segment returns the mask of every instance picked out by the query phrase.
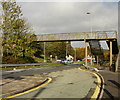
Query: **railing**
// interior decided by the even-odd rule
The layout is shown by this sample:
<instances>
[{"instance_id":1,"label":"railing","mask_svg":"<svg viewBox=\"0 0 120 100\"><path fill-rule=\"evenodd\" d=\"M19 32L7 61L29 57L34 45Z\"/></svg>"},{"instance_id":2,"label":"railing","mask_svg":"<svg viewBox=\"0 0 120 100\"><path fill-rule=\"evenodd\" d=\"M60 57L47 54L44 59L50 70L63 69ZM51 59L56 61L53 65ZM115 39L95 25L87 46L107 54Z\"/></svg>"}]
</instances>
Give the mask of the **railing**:
<instances>
[{"instance_id":1,"label":"railing","mask_svg":"<svg viewBox=\"0 0 120 100\"><path fill-rule=\"evenodd\" d=\"M109 39L117 39L117 32L115 31L98 31L94 32L90 33L92 32L80 32L66 33L61 33L47 34L37 35L37 39L39 39L36 41L56 41L69 40L67 41L72 40L74 41L77 40L92 39L104 39L102 40Z\"/></svg>"}]
</instances>

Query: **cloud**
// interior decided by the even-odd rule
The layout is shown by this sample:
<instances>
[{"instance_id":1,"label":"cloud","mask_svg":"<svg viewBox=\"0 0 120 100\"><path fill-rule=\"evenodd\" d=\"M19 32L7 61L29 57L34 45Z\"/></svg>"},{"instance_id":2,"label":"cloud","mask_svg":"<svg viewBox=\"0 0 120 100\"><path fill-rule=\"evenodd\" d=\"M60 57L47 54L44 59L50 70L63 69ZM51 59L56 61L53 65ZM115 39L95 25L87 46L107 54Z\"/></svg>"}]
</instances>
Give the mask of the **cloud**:
<instances>
[{"instance_id":1,"label":"cloud","mask_svg":"<svg viewBox=\"0 0 120 100\"><path fill-rule=\"evenodd\" d=\"M107 28L107 29L111 30L111 28L117 29L118 16L117 13L117 7L114 7L114 6L110 8L105 6L103 3L42 3L35 2L31 3L23 3L21 4L23 12L26 18L28 18L28 20L34 27L34 28L39 26L39 29L35 29L36 33L45 33L62 32L73 31L71 32L82 31L89 31L90 25L90 16L85 14L87 13L86 12L90 11L91 13L92 18L91 18L93 29L98 30L103 29L103 30Z\"/></svg>"},{"instance_id":2,"label":"cloud","mask_svg":"<svg viewBox=\"0 0 120 100\"><path fill-rule=\"evenodd\" d=\"M119 2L119 0L17 0L17 2Z\"/></svg>"},{"instance_id":3,"label":"cloud","mask_svg":"<svg viewBox=\"0 0 120 100\"><path fill-rule=\"evenodd\" d=\"M74 32L85 32L90 31L91 26L90 23L90 16L91 18L91 22L93 31L112 30L117 30L118 28L118 7L116 2L112 3L114 2L20 2L17 4L20 4L24 15L28 20L28 22L32 24L33 28L36 33L36 34L47 33L55 33ZM88 12L92 13L89 15L85 14ZM78 44L76 43L76 45L80 45Z\"/></svg>"}]
</instances>

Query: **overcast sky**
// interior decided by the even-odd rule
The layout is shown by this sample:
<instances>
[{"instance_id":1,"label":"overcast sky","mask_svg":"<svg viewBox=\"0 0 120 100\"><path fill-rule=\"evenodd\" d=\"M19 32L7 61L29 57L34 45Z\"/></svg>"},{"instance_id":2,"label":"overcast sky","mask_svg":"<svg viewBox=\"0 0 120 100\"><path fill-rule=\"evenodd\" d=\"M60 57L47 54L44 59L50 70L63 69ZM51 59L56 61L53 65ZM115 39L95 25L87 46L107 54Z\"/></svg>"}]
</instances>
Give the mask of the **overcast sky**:
<instances>
[{"instance_id":1,"label":"overcast sky","mask_svg":"<svg viewBox=\"0 0 120 100\"><path fill-rule=\"evenodd\" d=\"M32 26L34 31L35 31L35 34L57 33L74 32L86 32L90 31L91 26L93 31L103 31L114 30L118 30L118 4L117 2L111 2L113 1L118 1L116 0L109 0L110 2L98 2L99 1L104 1L102 0L96 0L97 2L78 2L75 0L77 2L69 2L66 0L64 0L68 2L48 2L49 1L45 0L47 2L42 2L43 1L41 0L41 2L19 2L18 4L21 5L22 12L27 20ZM84 45L83 43L73 42L72 45L74 47L84 47ZM85 14L88 12L92 13L89 15ZM102 45L105 45L105 43L102 43ZM102 46L105 47L106 49L106 46ZM38 0L34 0L36 1ZM91 24L90 23L91 20Z\"/></svg>"}]
</instances>

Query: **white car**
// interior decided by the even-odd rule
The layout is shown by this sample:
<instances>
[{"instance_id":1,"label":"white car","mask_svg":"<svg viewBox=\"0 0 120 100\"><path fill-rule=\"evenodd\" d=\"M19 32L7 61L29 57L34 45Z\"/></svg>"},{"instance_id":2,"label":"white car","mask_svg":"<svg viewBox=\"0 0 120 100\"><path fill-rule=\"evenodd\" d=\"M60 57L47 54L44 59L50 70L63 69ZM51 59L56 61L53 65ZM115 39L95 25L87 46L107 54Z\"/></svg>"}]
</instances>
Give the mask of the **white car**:
<instances>
[{"instance_id":1,"label":"white car","mask_svg":"<svg viewBox=\"0 0 120 100\"><path fill-rule=\"evenodd\" d=\"M74 62L71 60L64 60L60 63L67 64L72 64Z\"/></svg>"}]
</instances>

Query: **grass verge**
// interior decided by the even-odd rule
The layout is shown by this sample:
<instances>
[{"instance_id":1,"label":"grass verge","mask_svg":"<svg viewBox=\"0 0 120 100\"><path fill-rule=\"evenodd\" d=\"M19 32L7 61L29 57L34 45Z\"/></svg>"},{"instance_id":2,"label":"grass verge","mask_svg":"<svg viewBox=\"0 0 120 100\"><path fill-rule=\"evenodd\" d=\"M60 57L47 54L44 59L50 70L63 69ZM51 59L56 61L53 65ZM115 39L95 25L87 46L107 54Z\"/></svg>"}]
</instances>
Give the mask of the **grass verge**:
<instances>
[{"instance_id":1,"label":"grass verge","mask_svg":"<svg viewBox=\"0 0 120 100\"><path fill-rule=\"evenodd\" d=\"M88 66L97 68L101 66L97 64L92 65L88 64Z\"/></svg>"},{"instance_id":2,"label":"grass verge","mask_svg":"<svg viewBox=\"0 0 120 100\"><path fill-rule=\"evenodd\" d=\"M74 63L86 63L83 61L74 61Z\"/></svg>"}]
</instances>

